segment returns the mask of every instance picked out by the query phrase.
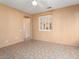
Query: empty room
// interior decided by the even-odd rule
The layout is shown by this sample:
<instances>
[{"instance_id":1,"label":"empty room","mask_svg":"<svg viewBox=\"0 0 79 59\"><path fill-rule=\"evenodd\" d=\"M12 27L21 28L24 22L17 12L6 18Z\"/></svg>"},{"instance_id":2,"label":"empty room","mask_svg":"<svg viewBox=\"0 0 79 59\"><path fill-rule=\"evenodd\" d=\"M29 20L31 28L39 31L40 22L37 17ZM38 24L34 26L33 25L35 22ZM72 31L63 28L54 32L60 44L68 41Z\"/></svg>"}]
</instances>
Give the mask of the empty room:
<instances>
[{"instance_id":1,"label":"empty room","mask_svg":"<svg viewBox=\"0 0 79 59\"><path fill-rule=\"evenodd\" d=\"M79 0L0 0L0 59L79 59Z\"/></svg>"}]
</instances>

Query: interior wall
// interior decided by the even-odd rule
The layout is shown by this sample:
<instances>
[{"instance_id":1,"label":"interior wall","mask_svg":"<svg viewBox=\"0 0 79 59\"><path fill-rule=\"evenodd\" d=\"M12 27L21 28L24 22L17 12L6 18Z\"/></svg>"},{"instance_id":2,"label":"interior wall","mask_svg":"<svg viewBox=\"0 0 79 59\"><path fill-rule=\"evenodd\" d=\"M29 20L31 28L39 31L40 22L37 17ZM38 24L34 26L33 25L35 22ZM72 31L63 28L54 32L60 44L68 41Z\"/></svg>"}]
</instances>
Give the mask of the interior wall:
<instances>
[{"instance_id":1,"label":"interior wall","mask_svg":"<svg viewBox=\"0 0 79 59\"><path fill-rule=\"evenodd\" d=\"M39 40L46 41L50 42L63 44L75 46L79 46L79 5L74 5L76 6L72 6L59 9L50 11L48 12L41 13L33 15L32 19L33 17L33 21L31 22L33 22L33 26L31 27L33 27L32 31L33 33L32 37L34 38L32 39ZM51 14L53 19L52 20L53 25L52 26L53 30L49 32L43 32L39 31L39 16L45 15L49 15L47 14Z\"/></svg>"},{"instance_id":2,"label":"interior wall","mask_svg":"<svg viewBox=\"0 0 79 59\"><path fill-rule=\"evenodd\" d=\"M0 48L3 47L13 44L20 42L24 40L23 38L24 38L22 30L22 24L24 23L22 23L24 19L24 16L31 16L28 14L17 10L4 5L0 4Z\"/></svg>"}]
</instances>

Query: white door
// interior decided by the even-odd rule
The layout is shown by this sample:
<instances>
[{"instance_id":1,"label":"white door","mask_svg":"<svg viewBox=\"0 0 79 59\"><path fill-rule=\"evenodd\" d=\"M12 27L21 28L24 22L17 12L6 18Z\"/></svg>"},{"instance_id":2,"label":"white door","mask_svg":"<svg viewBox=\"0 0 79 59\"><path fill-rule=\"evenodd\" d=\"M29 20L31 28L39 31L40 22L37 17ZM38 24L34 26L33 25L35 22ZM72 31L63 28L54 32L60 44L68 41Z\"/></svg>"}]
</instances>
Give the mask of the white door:
<instances>
[{"instance_id":1,"label":"white door","mask_svg":"<svg viewBox=\"0 0 79 59\"><path fill-rule=\"evenodd\" d=\"M23 21L23 31L24 39L26 40L30 39L31 35L31 19L29 18L25 18Z\"/></svg>"}]
</instances>

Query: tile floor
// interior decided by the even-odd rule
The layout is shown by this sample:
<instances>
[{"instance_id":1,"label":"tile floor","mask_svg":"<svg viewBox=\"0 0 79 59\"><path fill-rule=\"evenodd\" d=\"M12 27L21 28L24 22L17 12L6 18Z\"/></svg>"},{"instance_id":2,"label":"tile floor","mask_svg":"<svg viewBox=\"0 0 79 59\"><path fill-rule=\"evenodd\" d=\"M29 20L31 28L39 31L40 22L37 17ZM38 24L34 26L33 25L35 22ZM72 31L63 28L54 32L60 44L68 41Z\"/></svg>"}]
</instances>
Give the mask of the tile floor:
<instances>
[{"instance_id":1,"label":"tile floor","mask_svg":"<svg viewBox=\"0 0 79 59\"><path fill-rule=\"evenodd\" d=\"M32 41L27 41L20 43L10 46L3 48L0 49L0 59L79 59L79 48L77 47L67 46L65 45L55 44L47 42L34 40L30 40Z\"/></svg>"}]
</instances>

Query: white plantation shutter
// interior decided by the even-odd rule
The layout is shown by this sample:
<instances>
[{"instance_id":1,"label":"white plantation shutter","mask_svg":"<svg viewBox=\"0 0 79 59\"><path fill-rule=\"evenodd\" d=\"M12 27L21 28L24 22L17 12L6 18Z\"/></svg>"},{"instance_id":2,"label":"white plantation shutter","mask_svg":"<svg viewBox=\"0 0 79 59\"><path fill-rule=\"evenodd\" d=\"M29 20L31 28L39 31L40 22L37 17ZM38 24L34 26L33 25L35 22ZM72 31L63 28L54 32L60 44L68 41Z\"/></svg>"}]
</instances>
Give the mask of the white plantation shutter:
<instances>
[{"instance_id":1,"label":"white plantation shutter","mask_svg":"<svg viewBox=\"0 0 79 59\"><path fill-rule=\"evenodd\" d=\"M52 29L52 16L51 15L48 15L44 16L40 16L39 19L39 31L51 31Z\"/></svg>"}]
</instances>

